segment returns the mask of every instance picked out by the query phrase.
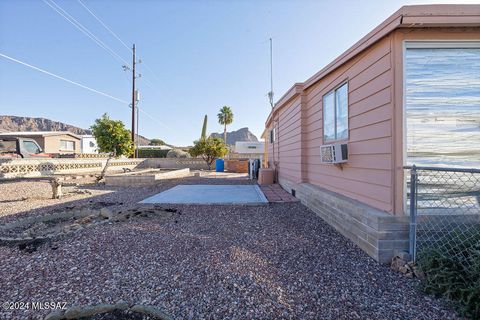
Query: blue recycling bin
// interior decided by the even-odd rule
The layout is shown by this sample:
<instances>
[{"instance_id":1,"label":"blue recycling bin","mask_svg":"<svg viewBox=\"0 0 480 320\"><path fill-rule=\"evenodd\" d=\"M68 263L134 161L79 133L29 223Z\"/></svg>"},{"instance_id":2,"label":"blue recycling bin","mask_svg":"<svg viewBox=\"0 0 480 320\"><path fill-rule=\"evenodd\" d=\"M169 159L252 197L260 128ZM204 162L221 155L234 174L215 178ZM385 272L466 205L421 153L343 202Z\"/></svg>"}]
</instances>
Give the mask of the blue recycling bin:
<instances>
[{"instance_id":1,"label":"blue recycling bin","mask_svg":"<svg viewBox=\"0 0 480 320\"><path fill-rule=\"evenodd\" d=\"M216 172L224 172L224 160L222 159L216 159L215 166L216 164Z\"/></svg>"}]
</instances>

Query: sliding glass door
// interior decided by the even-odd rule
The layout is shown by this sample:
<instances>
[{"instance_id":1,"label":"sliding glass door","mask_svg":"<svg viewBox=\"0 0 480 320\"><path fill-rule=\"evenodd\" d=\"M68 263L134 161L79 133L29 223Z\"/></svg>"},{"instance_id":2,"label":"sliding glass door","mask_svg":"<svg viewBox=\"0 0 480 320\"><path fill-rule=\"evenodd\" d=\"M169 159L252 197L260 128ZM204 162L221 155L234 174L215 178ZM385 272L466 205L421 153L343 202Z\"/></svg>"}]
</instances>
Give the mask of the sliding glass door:
<instances>
[{"instance_id":1,"label":"sliding glass door","mask_svg":"<svg viewBox=\"0 0 480 320\"><path fill-rule=\"evenodd\" d=\"M480 42L457 43L449 42L412 42L405 45L405 81L406 161L407 165L412 165L458 167L480 167Z\"/></svg>"}]
</instances>

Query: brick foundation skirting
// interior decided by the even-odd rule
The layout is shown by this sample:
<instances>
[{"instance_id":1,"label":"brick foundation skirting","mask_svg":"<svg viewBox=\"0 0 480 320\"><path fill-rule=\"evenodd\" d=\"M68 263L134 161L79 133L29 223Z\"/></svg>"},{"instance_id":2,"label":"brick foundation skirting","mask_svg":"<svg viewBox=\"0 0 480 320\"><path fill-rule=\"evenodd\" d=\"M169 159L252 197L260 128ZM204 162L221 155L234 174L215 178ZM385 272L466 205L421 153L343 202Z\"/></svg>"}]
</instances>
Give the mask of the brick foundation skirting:
<instances>
[{"instance_id":1,"label":"brick foundation skirting","mask_svg":"<svg viewBox=\"0 0 480 320\"><path fill-rule=\"evenodd\" d=\"M409 241L409 221L407 216L395 216L379 210L347 197L308 183L303 183L297 184L279 177L279 182L285 190L291 192L294 188L296 197L300 199L303 204L313 211L326 222L343 235L352 241L364 251L377 261L383 263L388 263L397 253L408 249Z\"/></svg>"}]
</instances>

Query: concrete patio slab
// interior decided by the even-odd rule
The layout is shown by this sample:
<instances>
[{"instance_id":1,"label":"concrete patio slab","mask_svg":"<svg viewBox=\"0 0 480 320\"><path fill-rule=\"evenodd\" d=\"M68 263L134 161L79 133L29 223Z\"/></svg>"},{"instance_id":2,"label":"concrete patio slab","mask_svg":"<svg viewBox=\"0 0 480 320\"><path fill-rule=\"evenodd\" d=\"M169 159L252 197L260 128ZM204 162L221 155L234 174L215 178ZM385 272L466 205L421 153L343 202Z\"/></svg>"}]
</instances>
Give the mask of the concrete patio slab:
<instances>
[{"instance_id":1,"label":"concrete patio slab","mask_svg":"<svg viewBox=\"0 0 480 320\"><path fill-rule=\"evenodd\" d=\"M267 204L268 201L260 189L257 185L179 185L175 187L145 199L139 203L152 204L198 204L207 205L211 204L230 205L250 205Z\"/></svg>"}]
</instances>

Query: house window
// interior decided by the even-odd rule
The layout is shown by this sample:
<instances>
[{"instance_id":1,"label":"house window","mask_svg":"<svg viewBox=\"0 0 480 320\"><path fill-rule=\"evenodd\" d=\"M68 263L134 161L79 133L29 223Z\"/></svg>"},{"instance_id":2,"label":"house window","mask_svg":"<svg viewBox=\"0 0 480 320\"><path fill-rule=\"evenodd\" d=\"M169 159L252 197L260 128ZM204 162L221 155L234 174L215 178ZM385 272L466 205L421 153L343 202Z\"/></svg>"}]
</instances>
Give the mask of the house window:
<instances>
[{"instance_id":1,"label":"house window","mask_svg":"<svg viewBox=\"0 0 480 320\"><path fill-rule=\"evenodd\" d=\"M60 150L65 151L75 151L75 142L73 141L64 140L60 140Z\"/></svg>"},{"instance_id":2,"label":"house window","mask_svg":"<svg viewBox=\"0 0 480 320\"><path fill-rule=\"evenodd\" d=\"M348 84L346 83L325 95L323 98L323 111L324 115L323 119L324 137L324 141L327 142L339 140L343 140L348 138Z\"/></svg>"},{"instance_id":3,"label":"house window","mask_svg":"<svg viewBox=\"0 0 480 320\"><path fill-rule=\"evenodd\" d=\"M275 129L274 127L271 131L270 129L270 143L273 143L275 140Z\"/></svg>"}]
</instances>

